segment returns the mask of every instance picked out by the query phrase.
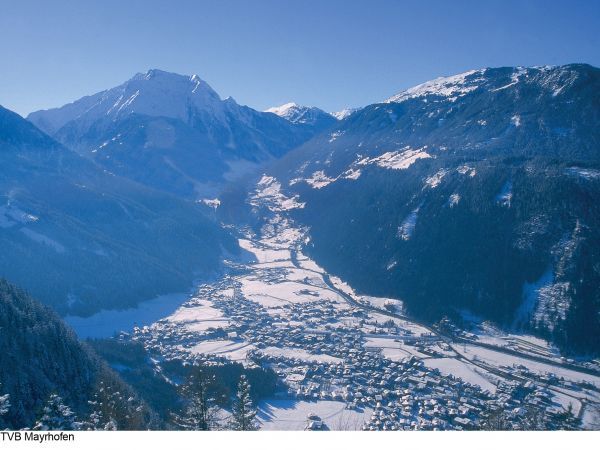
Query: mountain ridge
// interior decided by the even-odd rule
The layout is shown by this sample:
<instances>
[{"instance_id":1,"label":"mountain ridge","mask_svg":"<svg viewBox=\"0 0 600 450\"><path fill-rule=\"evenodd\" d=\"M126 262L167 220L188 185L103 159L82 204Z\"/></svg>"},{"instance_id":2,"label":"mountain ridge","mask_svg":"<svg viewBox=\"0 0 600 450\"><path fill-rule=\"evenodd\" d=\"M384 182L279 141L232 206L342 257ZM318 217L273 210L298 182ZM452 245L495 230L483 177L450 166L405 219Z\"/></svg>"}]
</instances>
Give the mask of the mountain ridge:
<instances>
[{"instance_id":1,"label":"mountain ridge","mask_svg":"<svg viewBox=\"0 0 600 450\"><path fill-rule=\"evenodd\" d=\"M600 178L600 134L596 125L600 120L600 69L578 64L554 67L483 69L427 82L394 95L391 101L367 106L283 157L264 172L281 183L283 193L305 206L290 211L290 215L312 231L306 251L330 272L338 275L366 294L403 299L412 315L434 321L447 313L459 321L462 308L508 327L516 324L560 344L564 351L600 352L598 311L600 303L597 280L599 255L593 250L598 239L598 182Z\"/></svg>"},{"instance_id":2,"label":"mountain ridge","mask_svg":"<svg viewBox=\"0 0 600 450\"><path fill-rule=\"evenodd\" d=\"M322 123L294 123L271 113L261 112L236 103L232 98L222 99L210 86L196 75L188 76L153 69L137 75L120 85L81 99L59 108L31 113L27 118L61 143L112 172L153 188L163 190L186 198L199 199L216 196L227 182L244 176L269 161L282 155L310 138L323 128Z\"/></svg>"},{"instance_id":3,"label":"mountain ridge","mask_svg":"<svg viewBox=\"0 0 600 450\"><path fill-rule=\"evenodd\" d=\"M28 290L62 314L88 315L103 308L124 308L159 295L187 290L199 273L206 274L219 269L222 246L232 252L236 251L235 243L203 210L201 206L143 186L112 174L66 148L14 113L0 108L0 233L0 273Z\"/></svg>"}]
</instances>

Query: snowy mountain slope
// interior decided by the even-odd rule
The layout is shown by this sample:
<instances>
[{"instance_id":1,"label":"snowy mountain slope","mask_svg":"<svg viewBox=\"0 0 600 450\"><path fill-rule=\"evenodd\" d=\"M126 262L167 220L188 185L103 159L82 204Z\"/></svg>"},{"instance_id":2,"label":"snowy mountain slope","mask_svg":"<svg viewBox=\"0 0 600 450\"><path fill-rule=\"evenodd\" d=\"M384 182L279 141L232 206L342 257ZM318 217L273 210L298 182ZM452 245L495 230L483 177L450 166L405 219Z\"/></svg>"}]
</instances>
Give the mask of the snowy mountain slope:
<instances>
[{"instance_id":1,"label":"snowy mountain slope","mask_svg":"<svg viewBox=\"0 0 600 450\"><path fill-rule=\"evenodd\" d=\"M186 197L199 198L215 196L226 182L240 177L267 161L278 157L307 140L320 130L319 126L308 122L294 123L272 114L257 111L238 104L231 97L223 100L210 86L196 75L185 76L153 69L135 76L119 86L78 100L63 107L31 113L27 119L68 147L93 160L111 172L150 186Z\"/></svg>"},{"instance_id":2,"label":"snowy mountain slope","mask_svg":"<svg viewBox=\"0 0 600 450\"><path fill-rule=\"evenodd\" d=\"M410 313L432 321L465 308L508 327L521 326L553 339L567 350L600 352L600 282L598 243L600 239L600 186L593 174L600 169L600 70L584 64L555 67L482 69L428 82L397 94L385 102L367 106L274 163L265 173L281 185L282 192L305 206L291 211L293 217L311 228L311 240L307 249L329 272L336 273L369 294L403 299Z\"/></svg>"},{"instance_id":3,"label":"snowy mountain slope","mask_svg":"<svg viewBox=\"0 0 600 450\"><path fill-rule=\"evenodd\" d=\"M127 307L161 294L186 291L195 277L218 269L223 245L235 252L235 245L217 225L203 215L201 207L137 184L109 173L61 145L19 116L0 107L0 249L0 275L18 284L61 313L88 314L103 309Z\"/></svg>"},{"instance_id":4,"label":"snowy mountain slope","mask_svg":"<svg viewBox=\"0 0 600 450\"><path fill-rule=\"evenodd\" d=\"M108 392L101 392L103 386L123 394L112 398L114 407L112 415L119 429L140 429L148 426L153 413L121 379L86 345L82 345L74 334L51 309L40 304L23 291L0 278L0 328L4 337L0 342L0 381L3 393L9 393L10 406L6 414L0 417L0 423L4 429L14 429L31 428L40 417L39 413L46 404L51 394L58 394L82 422L90 416L90 400L103 398Z\"/></svg>"},{"instance_id":5,"label":"snowy mountain slope","mask_svg":"<svg viewBox=\"0 0 600 450\"><path fill-rule=\"evenodd\" d=\"M35 112L29 115L28 119L45 132L53 134L72 120L79 120L81 129L91 126L97 120L107 118L115 120L133 113L156 117L166 117L190 122L192 112L207 112L224 121L222 101L216 92L205 82L196 75L189 77L153 69L143 73L139 73L120 86L88 96L59 108Z\"/></svg>"},{"instance_id":6,"label":"snowy mountain slope","mask_svg":"<svg viewBox=\"0 0 600 450\"><path fill-rule=\"evenodd\" d=\"M473 70L460 74L448 77L441 77L418 85L401 92L387 99L384 103L399 103L409 99L431 96L435 96L445 98L452 101L469 93L480 87L484 80L483 76L486 70ZM511 76L511 81L513 78L518 79L518 71ZM501 87L500 90L509 86Z\"/></svg>"}]
</instances>

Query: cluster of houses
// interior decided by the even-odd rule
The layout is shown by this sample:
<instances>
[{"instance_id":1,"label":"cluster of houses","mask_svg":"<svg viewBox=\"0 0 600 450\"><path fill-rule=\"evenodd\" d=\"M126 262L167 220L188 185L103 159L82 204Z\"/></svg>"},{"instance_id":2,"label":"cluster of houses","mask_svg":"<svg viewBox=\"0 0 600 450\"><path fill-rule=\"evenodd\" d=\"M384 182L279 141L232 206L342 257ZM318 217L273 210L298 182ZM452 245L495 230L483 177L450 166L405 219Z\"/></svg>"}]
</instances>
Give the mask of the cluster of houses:
<instances>
[{"instance_id":1,"label":"cluster of houses","mask_svg":"<svg viewBox=\"0 0 600 450\"><path fill-rule=\"evenodd\" d=\"M210 299L214 308L222 312L228 324L194 331L168 320L162 320L150 326L135 330L133 338L142 341L147 349L166 359L179 359L191 363L216 364L226 362L227 355L200 354L189 350L200 342L220 339L249 344L245 364L271 367L287 387L290 396L300 399L316 401L329 400L344 402L347 408L366 413L362 430L442 430L482 428L489 412L497 408L507 412L506 419L512 428L520 430L523 414L533 407L548 414L549 420L560 417L561 406L553 403L552 394L544 385L559 382L549 375L538 383L527 381L501 382L493 393L455 377L425 366L422 358L412 356L390 359L383 355L381 349L369 347L365 336L395 333L411 342L417 352L427 357L443 356L446 344L429 336L421 340L408 330L401 330L394 324L381 325L369 319L369 315L359 308L341 309L329 300L318 298L300 303L290 303L280 307L280 313L268 311L258 303L245 299L235 278L226 278L219 283L201 288L197 298ZM522 367L509 367L511 373L534 376ZM316 419L311 421L310 429L319 429L327 425ZM449 323L443 323L444 330L456 332ZM218 294L225 289L233 290L233 295Z\"/></svg>"},{"instance_id":2,"label":"cluster of houses","mask_svg":"<svg viewBox=\"0 0 600 450\"><path fill-rule=\"evenodd\" d=\"M367 430L436 429L453 429L476 428L487 403L494 399L491 394L451 376L445 376L424 366L422 361L414 357L409 357L399 361L392 361L382 357L379 352L354 350L341 362L335 364L307 361L263 354L259 351L251 356L261 364L271 366L288 385L290 395L303 400L335 400L345 402L347 408L365 412L373 411L361 429Z\"/></svg>"}]
</instances>

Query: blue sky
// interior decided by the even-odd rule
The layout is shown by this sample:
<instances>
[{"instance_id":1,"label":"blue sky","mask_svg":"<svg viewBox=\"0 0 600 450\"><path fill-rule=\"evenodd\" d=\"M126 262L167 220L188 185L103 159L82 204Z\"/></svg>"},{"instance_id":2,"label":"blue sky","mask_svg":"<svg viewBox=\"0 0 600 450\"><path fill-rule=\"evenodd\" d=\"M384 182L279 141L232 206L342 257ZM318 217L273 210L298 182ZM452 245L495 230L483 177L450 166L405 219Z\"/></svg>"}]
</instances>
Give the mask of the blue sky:
<instances>
[{"instance_id":1,"label":"blue sky","mask_svg":"<svg viewBox=\"0 0 600 450\"><path fill-rule=\"evenodd\" d=\"M317 106L329 111L377 102L403 89L435 77L488 66L562 64L582 61L600 67L600 1L510 1L384 1L270 0L238 1L130 0L16 1L0 0L0 104L23 115L34 110L57 106L121 83L136 73L155 68L186 74L199 74L223 97L232 96L240 103L260 109L290 101Z\"/></svg>"}]
</instances>

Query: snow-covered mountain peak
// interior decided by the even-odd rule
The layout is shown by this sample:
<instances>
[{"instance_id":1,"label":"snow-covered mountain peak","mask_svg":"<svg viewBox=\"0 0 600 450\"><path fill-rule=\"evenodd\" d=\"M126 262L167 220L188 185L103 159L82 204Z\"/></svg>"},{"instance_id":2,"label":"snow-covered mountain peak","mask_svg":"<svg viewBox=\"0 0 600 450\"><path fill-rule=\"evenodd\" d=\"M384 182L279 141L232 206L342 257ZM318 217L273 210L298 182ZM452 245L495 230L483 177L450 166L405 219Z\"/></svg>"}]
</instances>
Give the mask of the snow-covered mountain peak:
<instances>
[{"instance_id":1,"label":"snow-covered mountain peak","mask_svg":"<svg viewBox=\"0 0 600 450\"><path fill-rule=\"evenodd\" d=\"M188 97L192 99L193 103L198 103L197 100L220 101L220 97L210 86L210 85L195 74L191 76L178 74L164 71L157 69L151 69L143 74L137 74L131 79L122 85L105 92L119 91L124 92L136 89L141 89L141 93L147 96L158 96L162 100L166 96L174 96L173 100L180 100Z\"/></svg>"},{"instance_id":2,"label":"snow-covered mountain peak","mask_svg":"<svg viewBox=\"0 0 600 450\"><path fill-rule=\"evenodd\" d=\"M132 80L137 79L141 79L150 80L158 76L165 77L170 77L174 78L180 76L176 74L168 72L158 69L150 69L143 73L138 73L132 77Z\"/></svg>"},{"instance_id":3,"label":"snow-covered mountain peak","mask_svg":"<svg viewBox=\"0 0 600 450\"><path fill-rule=\"evenodd\" d=\"M354 113L355 112L361 109L362 108L346 108L344 109L336 112L332 112L331 115L337 119L342 120L348 117Z\"/></svg>"},{"instance_id":4,"label":"snow-covered mountain peak","mask_svg":"<svg viewBox=\"0 0 600 450\"><path fill-rule=\"evenodd\" d=\"M281 117L287 118L291 115L295 113L300 107L297 103L293 102L289 102L282 105L269 108L264 112L273 113Z\"/></svg>"},{"instance_id":5,"label":"snow-covered mountain peak","mask_svg":"<svg viewBox=\"0 0 600 450\"><path fill-rule=\"evenodd\" d=\"M96 105L86 113L93 113L95 109L98 118L102 115L115 119L133 113L151 116L159 116L179 119L187 122L192 115L199 111L207 111L214 115L220 115L222 104L220 97L208 84L196 75L190 76L176 74L155 69L151 69L142 76L135 76L124 84L104 92Z\"/></svg>"},{"instance_id":6,"label":"snow-covered mountain peak","mask_svg":"<svg viewBox=\"0 0 600 450\"><path fill-rule=\"evenodd\" d=\"M273 113L293 123L306 124L312 125L324 118L331 118L331 115L318 108L299 105L293 101L279 106L269 108L265 112Z\"/></svg>"},{"instance_id":7,"label":"snow-covered mountain peak","mask_svg":"<svg viewBox=\"0 0 600 450\"><path fill-rule=\"evenodd\" d=\"M203 80L197 75L187 76L155 69L151 69L146 72L137 74L123 84L76 101L62 107L30 114L28 119L51 135L71 121L78 120L83 124L90 125L100 119L116 120L131 114L138 114L179 119L187 122L194 114L205 112L217 118L223 116L224 103L217 93Z\"/></svg>"}]
</instances>

